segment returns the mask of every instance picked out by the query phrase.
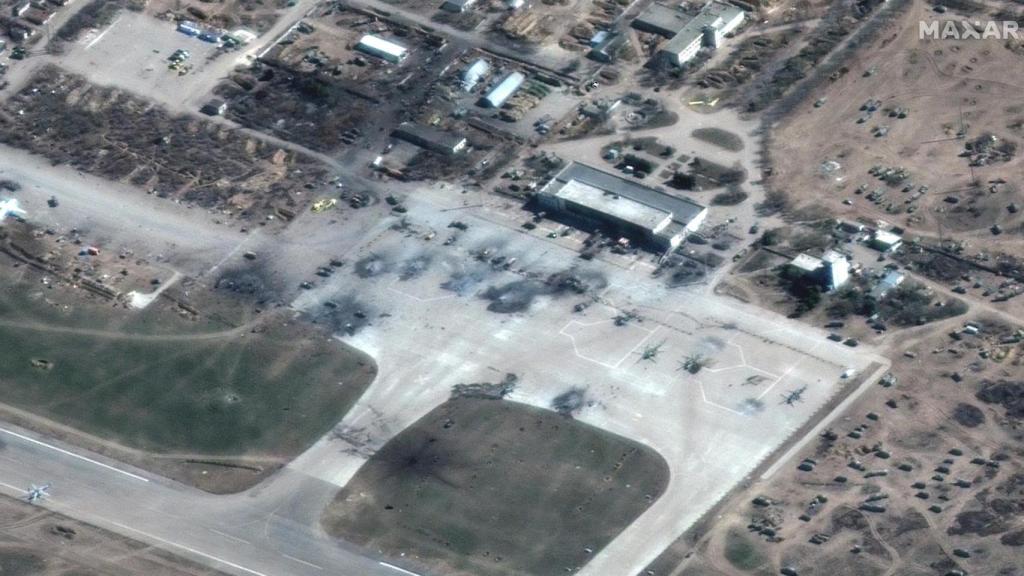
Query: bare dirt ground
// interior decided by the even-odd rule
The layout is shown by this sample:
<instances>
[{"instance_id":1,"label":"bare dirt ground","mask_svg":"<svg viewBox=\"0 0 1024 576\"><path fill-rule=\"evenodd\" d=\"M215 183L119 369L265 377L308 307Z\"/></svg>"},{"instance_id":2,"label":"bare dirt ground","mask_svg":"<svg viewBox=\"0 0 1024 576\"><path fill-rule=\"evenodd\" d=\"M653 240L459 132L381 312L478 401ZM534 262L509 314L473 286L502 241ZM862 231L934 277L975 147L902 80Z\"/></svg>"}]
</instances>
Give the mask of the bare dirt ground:
<instances>
[{"instance_id":1,"label":"bare dirt ground","mask_svg":"<svg viewBox=\"0 0 1024 576\"><path fill-rule=\"evenodd\" d=\"M490 378L526 366L512 399L550 410L567 391L584 387L586 396L573 410L579 420L649 446L665 457L673 472L664 495L634 523L595 555L582 571L594 575L631 573L690 525L718 499L837 397L857 386L839 375L851 367L869 378L877 367L870 349L849 350L826 341L823 334L710 294L699 285L688 291L671 290L664 279L647 277L647 262L579 264L578 252L538 231L526 234L515 220L525 216L502 198L485 197L473 210L461 211L479 194L387 184L387 192L401 197L403 212L378 222L345 208L326 214L299 213L290 227L254 236L250 248L279 273L280 293L296 309L382 360L382 374L349 417L288 467L288 471L342 487L374 451L450 396L453 386ZM699 124L688 116L684 125L664 131L692 148L707 148L688 136ZM753 128L729 113L711 122L747 139ZM755 145L736 152L716 151L746 165L756 162ZM807 403L782 406L779 396L804 386ZM239 254L233 250L201 257L214 270ZM344 258L343 271L313 276L331 258ZM753 223L752 200L735 211L741 226ZM697 375L679 368L692 355L707 365ZM593 141L593 151L567 145L569 158L599 151L601 144ZM470 224L468 234L449 227L455 217ZM645 320L617 321L635 311ZM296 290L300 277L310 282L309 290ZM581 294L573 288L581 281L588 285ZM573 312L573 304L585 304L584 312ZM664 354L659 362L643 356ZM442 247L446 235L457 237Z\"/></svg>"},{"instance_id":2,"label":"bare dirt ground","mask_svg":"<svg viewBox=\"0 0 1024 576\"><path fill-rule=\"evenodd\" d=\"M165 20L176 19L190 20L207 26L230 30L244 28L256 33L265 32L274 24L288 5L288 0L229 0L217 2L198 0L183 2L179 0L147 0L146 11Z\"/></svg>"},{"instance_id":3,"label":"bare dirt ground","mask_svg":"<svg viewBox=\"0 0 1024 576\"><path fill-rule=\"evenodd\" d=\"M690 549L693 555L677 564L652 565L653 574L694 575L776 574L786 566L802 574L820 574L819 566L829 565L828 573L848 575L942 574L954 570L977 574L1020 575L1019 553L1024 527L1016 510L1024 503L1020 416L1020 367L1022 348L1015 328L989 316L950 320L939 326L909 329L894 339L893 383L864 396L790 466L771 477L758 478ZM982 328L976 336L962 331L967 320ZM800 471L796 463L814 463Z\"/></svg>"},{"instance_id":4,"label":"bare dirt ground","mask_svg":"<svg viewBox=\"0 0 1024 576\"><path fill-rule=\"evenodd\" d=\"M4 519L0 529L3 539L0 549L0 572L7 576L136 576L143 574L155 576L223 576L222 572L213 570L176 556L164 550L132 540L26 503L5 496L0 498L0 516Z\"/></svg>"},{"instance_id":5,"label":"bare dirt ground","mask_svg":"<svg viewBox=\"0 0 1024 576\"><path fill-rule=\"evenodd\" d=\"M1024 61L1015 41L985 40L920 40L919 23L963 17L954 13L936 14L926 2L916 2L911 10L844 66L847 73L812 94L774 130L772 140L773 186L788 192L797 205L816 204L843 218L887 221L930 236L948 234L1002 248L1016 245L1009 237L994 237L989 228L997 224L1005 230L1019 229L1022 215L1007 210L1008 205L1021 202L1013 174L1020 173L1022 162L1015 150L1021 141L1022 102L1019 96L1022 88L1007 71L1024 69ZM907 177L885 181L868 173L873 166L906 169ZM985 148L985 153L965 154L968 145ZM985 156L977 167L968 165L979 156ZM863 106L874 100L873 112ZM866 198L877 189L877 198Z\"/></svg>"},{"instance_id":6,"label":"bare dirt ground","mask_svg":"<svg viewBox=\"0 0 1024 576\"><path fill-rule=\"evenodd\" d=\"M246 70L239 70L216 88L216 94L229 102L227 117L245 126L266 132L319 151L331 153L357 145L375 148L398 122L411 119L411 114L431 93L432 87L448 60L436 56L445 39L414 27L386 23L336 3L324 3L309 14L298 27L264 55L259 63ZM395 41L410 51L403 63L393 64L355 50L361 36L372 34Z\"/></svg>"},{"instance_id":7,"label":"bare dirt ground","mask_svg":"<svg viewBox=\"0 0 1024 576\"><path fill-rule=\"evenodd\" d=\"M267 216L292 214L303 206L294 191L305 185L323 184L324 168L304 157L247 136L229 128L189 116L174 116L158 106L115 89L94 86L82 78L51 67L40 71L29 86L6 102L0 111L4 143L45 156L56 164L69 164L85 172L134 185L161 197L221 210L224 214L259 221Z\"/></svg>"}]
</instances>

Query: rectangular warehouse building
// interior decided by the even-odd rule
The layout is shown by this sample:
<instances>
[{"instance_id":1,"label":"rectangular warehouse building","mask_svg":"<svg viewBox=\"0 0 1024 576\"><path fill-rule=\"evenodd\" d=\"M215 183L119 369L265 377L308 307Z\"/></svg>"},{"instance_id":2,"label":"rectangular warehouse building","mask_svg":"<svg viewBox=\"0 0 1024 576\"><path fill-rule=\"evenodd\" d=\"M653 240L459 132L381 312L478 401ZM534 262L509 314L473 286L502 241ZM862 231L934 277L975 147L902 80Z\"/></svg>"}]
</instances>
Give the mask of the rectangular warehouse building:
<instances>
[{"instance_id":1,"label":"rectangular warehouse building","mask_svg":"<svg viewBox=\"0 0 1024 576\"><path fill-rule=\"evenodd\" d=\"M702 47L716 48L720 46L725 36L737 28L745 19L745 11L738 7L724 2L713 0L703 7L697 15L691 16L675 8L656 3L652 4L632 22L633 28L661 35L669 39L659 49L658 56L676 66L681 66L696 56Z\"/></svg>"},{"instance_id":2,"label":"rectangular warehouse building","mask_svg":"<svg viewBox=\"0 0 1024 576\"><path fill-rule=\"evenodd\" d=\"M446 155L453 155L464 149L467 143L466 138L453 133L420 124L408 122L402 122L392 133L393 137L409 142L421 148Z\"/></svg>"},{"instance_id":3,"label":"rectangular warehouse building","mask_svg":"<svg viewBox=\"0 0 1024 576\"><path fill-rule=\"evenodd\" d=\"M519 88L525 80L525 76L519 72L511 72L484 96L482 102L484 106L492 108L500 108Z\"/></svg>"},{"instance_id":4,"label":"rectangular warehouse building","mask_svg":"<svg viewBox=\"0 0 1024 576\"><path fill-rule=\"evenodd\" d=\"M666 38L672 38L693 18L680 9L655 2L651 4L645 9L632 21L631 26L638 30L660 35Z\"/></svg>"},{"instance_id":5,"label":"rectangular warehouse building","mask_svg":"<svg viewBox=\"0 0 1024 576\"><path fill-rule=\"evenodd\" d=\"M571 162L538 192L538 201L542 209L555 213L576 217L590 224L609 228L623 236L640 240L660 250L676 248L688 234L697 231L708 214L707 208L684 198L671 195L578 162Z\"/></svg>"},{"instance_id":6,"label":"rectangular warehouse building","mask_svg":"<svg viewBox=\"0 0 1024 576\"><path fill-rule=\"evenodd\" d=\"M396 64L402 62L408 55L408 49L395 43L376 36L367 34L362 37L356 47L359 51L385 60Z\"/></svg>"}]
</instances>

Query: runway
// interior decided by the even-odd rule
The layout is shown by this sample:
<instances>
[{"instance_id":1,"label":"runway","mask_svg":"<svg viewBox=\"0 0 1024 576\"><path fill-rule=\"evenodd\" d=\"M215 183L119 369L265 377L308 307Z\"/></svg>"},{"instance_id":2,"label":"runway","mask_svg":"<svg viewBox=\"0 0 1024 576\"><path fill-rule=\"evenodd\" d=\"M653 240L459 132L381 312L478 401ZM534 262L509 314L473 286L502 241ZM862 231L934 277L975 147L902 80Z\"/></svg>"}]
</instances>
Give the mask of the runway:
<instances>
[{"instance_id":1,"label":"runway","mask_svg":"<svg viewBox=\"0 0 1024 576\"><path fill-rule=\"evenodd\" d=\"M0 492L20 499L30 484L50 483L50 497L37 504L46 508L111 531L149 543L227 573L243 576L397 576L411 573L404 568L365 556L363 552L342 546L318 529L320 512L338 487L286 468L266 482L246 492L230 496L211 495L6 424L0 428Z\"/></svg>"}]
</instances>

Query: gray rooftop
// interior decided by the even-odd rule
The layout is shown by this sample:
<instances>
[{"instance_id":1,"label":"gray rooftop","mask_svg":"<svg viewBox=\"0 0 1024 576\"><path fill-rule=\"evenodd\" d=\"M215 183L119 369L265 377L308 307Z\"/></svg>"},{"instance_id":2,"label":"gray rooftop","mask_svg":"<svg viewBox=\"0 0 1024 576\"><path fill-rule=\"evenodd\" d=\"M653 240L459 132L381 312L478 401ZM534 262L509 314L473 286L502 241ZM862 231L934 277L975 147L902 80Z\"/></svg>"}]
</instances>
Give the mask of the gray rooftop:
<instances>
[{"instance_id":1,"label":"gray rooftop","mask_svg":"<svg viewBox=\"0 0 1024 576\"><path fill-rule=\"evenodd\" d=\"M632 27L654 32L669 38L675 36L693 17L677 8L658 3L652 3L633 20Z\"/></svg>"},{"instance_id":2,"label":"gray rooftop","mask_svg":"<svg viewBox=\"0 0 1024 576\"><path fill-rule=\"evenodd\" d=\"M439 148L450 150L455 148L465 141L464 137L460 135L433 127L411 122L403 122L393 130L392 136L419 145L423 143L429 143Z\"/></svg>"},{"instance_id":3,"label":"gray rooftop","mask_svg":"<svg viewBox=\"0 0 1024 576\"><path fill-rule=\"evenodd\" d=\"M693 17L680 28L678 28L678 33L661 49L670 52L681 52L694 41L702 38L705 28L709 27L718 28L735 17L744 10L730 4L714 1L707 4L697 15Z\"/></svg>"},{"instance_id":4,"label":"gray rooftop","mask_svg":"<svg viewBox=\"0 0 1024 576\"><path fill-rule=\"evenodd\" d=\"M704 211L705 207L690 200L665 193L632 181L577 162L573 162L563 168L540 192L566 199L650 229L655 228L668 217L684 226Z\"/></svg>"}]
</instances>

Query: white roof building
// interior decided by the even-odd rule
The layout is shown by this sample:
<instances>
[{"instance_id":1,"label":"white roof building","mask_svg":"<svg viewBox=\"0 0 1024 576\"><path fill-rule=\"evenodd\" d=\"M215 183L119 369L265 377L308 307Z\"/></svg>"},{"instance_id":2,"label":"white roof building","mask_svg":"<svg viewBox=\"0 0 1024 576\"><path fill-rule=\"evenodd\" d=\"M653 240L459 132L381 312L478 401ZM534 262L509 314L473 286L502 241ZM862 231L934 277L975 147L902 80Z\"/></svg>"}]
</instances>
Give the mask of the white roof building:
<instances>
[{"instance_id":1,"label":"white roof building","mask_svg":"<svg viewBox=\"0 0 1024 576\"><path fill-rule=\"evenodd\" d=\"M873 235L871 243L873 247L883 252L887 252L895 250L902 244L902 238L898 235L888 231L882 230L876 230Z\"/></svg>"},{"instance_id":2,"label":"white roof building","mask_svg":"<svg viewBox=\"0 0 1024 576\"><path fill-rule=\"evenodd\" d=\"M484 59L480 58L467 68L462 75L462 88L468 92L472 90L489 71L490 67L489 63Z\"/></svg>"},{"instance_id":3,"label":"white roof building","mask_svg":"<svg viewBox=\"0 0 1024 576\"><path fill-rule=\"evenodd\" d=\"M840 288L848 281L850 272L850 263L844 255L832 250L825 252L821 258L815 257L805 253L801 253L790 262L790 266L796 269L806 276L814 278L830 291Z\"/></svg>"},{"instance_id":4,"label":"white roof building","mask_svg":"<svg viewBox=\"0 0 1024 576\"><path fill-rule=\"evenodd\" d=\"M827 285L830 290L834 290L844 285L849 280L850 264L844 255L835 251L829 250L823 255L822 260L826 268L827 275L826 280Z\"/></svg>"},{"instance_id":5,"label":"white roof building","mask_svg":"<svg viewBox=\"0 0 1024 576\"><path fill-rule=\"evenodd\" d=\"M878 282L871 291L870 295L877 300L883 298L888 292L902 284L905 279L905 275L895 270L891 270L882 278Z\"/></svg>"},{"instance_id":6,"label":"white roof building","mask_svg":"<svg viewBox=\"0 0 1024 576\"><path fill-rule=\"evenodd\" d=\"M491 108L500 108L519 88L522 85L526 78L521 72L511 72L484 96L483 101L484 105Z\"/></svg>"},{"instance_id":7,"label":"white roof building","mask_svg":"<svg viewBox=\"0 0 1024 576\"><path fill-rule=\"evenodd\" d=\"M659 50L658 55L678 67L694 57L704 45L716 49L727 35L744 22L746 13L743 9L728 3L713 0L705 5L696 16L690 16L685 12L672 6L658 3L650 4L633 22L634 28L658 34L670 38Z\"/></svg>"},{"instance_id":8,"label":"white roof building","mask_svg":"<svg viewBox=\"0 0 1024 576\"><path fill-rule=\"evenodd\" d=\"M367 34L362 37L356 47L356 49L362 52L385 60L394 63L401 63L408 55L408 49L398 44L373 35Z\"/></svg>"},{"instance_id":9,"label":"white roof building","mask_svg":"<svg viewBox=\"0 0 1024 576\"><path fill-rule=\"evenodd\" d=\"M248 29L240 28L230 32L229 36L241 44L246 45L257 39L258 35Z\"/></svg>"},{"instance_id":10,"label":"white roof building","mask_svg":"<svg viewBox=\"0 0 1024 576\"><path fill-rule=\"evenodd\" d=\"M637 237L659 249L668 249L677 247L687 235L698 230L707 216L708 209L686 198L675 196L577 162L571 162L538 192L538 201L545 209L588 223L596 223L612 229L625 236Z\"/></svg>"},{"instance_id":11,"label":"white roof building","mask_svg":"<svg viewBox=\"0 0 1024 576\"><path fill-rule=\"evenodd\" d=\"M812 273L816 272L824 265L821 259L804 253L801 253L790 262L790 265L806 273Z\"/></svg>"},{"instance_id":12,"label":"white roof building","mask_svg":"<svg viewBox=\"0 0 1024 576\"><path fill-rule=\"evenodd\" d=\"M476 2L476 0L445 0L441 7L444 10L458 13L463 12L471 8Z\"/></svg>"}]
</instances>

